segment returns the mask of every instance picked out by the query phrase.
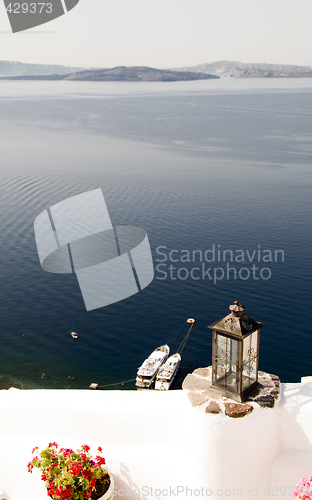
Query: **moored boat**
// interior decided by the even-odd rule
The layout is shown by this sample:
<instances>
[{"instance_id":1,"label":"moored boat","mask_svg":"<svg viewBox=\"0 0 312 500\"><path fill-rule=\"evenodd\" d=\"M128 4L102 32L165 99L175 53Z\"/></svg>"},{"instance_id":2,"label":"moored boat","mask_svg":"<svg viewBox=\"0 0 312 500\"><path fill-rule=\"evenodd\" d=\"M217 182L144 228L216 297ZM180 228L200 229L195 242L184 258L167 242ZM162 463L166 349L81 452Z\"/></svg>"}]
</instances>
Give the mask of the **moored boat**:
<instances>
[{"instance_id":1,"label":"moored boat","mask_svg":"<svg viewBox=\"0 0 312 500\"><path fill-rule=\"evenodd\" d=\"M169 390L170 387L178 371L181 360L181 357L179 353L176 353L168 358L166 362L162 365L158 371L156 378L155 387L156 390Z\"/></svg>"},{"instance_id":2,"label":"moored boat","mask_svg":"<svg viewBox=\"0 0 312 500\"><path fill-rule=\"evenodd\" d=\"M140 388L150 388L152 384L155 379L157 372L161 365L165 362L168 357L170 351L169 346L165 344L166 345L161 346L156 349L151 354L143 363L139 368L137 373L136 382L136 386Z\"/></svg>"}]
</instances>

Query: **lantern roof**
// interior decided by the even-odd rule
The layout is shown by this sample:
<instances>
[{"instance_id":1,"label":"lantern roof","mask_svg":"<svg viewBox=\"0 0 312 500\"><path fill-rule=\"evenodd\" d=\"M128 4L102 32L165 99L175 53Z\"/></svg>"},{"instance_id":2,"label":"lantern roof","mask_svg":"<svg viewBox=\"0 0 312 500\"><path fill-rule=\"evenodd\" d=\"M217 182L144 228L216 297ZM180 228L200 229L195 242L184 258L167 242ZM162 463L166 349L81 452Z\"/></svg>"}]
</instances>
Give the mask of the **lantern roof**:
<instances>
[{"instance_id":1,"label":"lantern roof","mask_svg":"<svg viewBox=\"0 0 312 500\"><path fill-rule=\"evenodd\" d=\"M263 327L264 325L263 323L255 321L247 315L242 313L246 308L236 300L229 308L231 311L231 313L219 320L208 326L208 327L221 333L224 333L228 335L232 335L236 337L243 338L251 334L255 331Z\"/></svg>"}]
</instances>

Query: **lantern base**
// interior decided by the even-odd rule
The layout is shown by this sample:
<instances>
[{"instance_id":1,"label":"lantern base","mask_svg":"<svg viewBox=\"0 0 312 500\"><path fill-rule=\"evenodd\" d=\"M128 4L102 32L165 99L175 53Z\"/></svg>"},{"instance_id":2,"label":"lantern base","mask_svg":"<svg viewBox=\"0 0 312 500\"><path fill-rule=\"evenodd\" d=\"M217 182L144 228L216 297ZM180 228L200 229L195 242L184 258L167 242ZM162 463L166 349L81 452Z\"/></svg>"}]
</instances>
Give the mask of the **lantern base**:
<instances>
[{"instance_id":1,"label":"lantern base","mask_svg":"<svg viewBox=\"0 0 312 500\"><path fill-rule=\"evenodd\" d=\"M228 398L238 402L244 402L261 388L261 385L256 381L250 386L241 394L235 393L228 391L223 388L216 385L211 384L210 389L210 390Z\"/></svg>"}]
</instances>

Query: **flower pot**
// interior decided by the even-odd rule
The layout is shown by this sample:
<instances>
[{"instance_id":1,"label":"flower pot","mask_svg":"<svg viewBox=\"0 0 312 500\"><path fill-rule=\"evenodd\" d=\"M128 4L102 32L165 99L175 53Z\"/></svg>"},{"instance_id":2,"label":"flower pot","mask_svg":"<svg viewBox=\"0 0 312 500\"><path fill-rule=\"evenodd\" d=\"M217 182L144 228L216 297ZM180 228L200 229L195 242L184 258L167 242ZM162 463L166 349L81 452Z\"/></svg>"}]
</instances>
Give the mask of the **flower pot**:
<instances>
[{"instance_id":1,"label":"flower pot","mask_svg":"<svg viewBox=\"0 0 312 500\"><path fill-rule=\"evenodd\" d=\"M90 500L94 499L99 500L110 500L113 498L114 484L114 480L113 476L109 471L108 473L110 477L110 483L109 488L103 495L99 497L95 495L94 495L95 493L94 491L93 494L94 496L90 497L89 496ZM53 500L54 497L49 497ZM107 468L106 469L107 471Z\"/></svg>"},{"instance_id":2,"label":"flower pot","mask_svg":"<svg viewBox=\"0 0 312 500\"><path fill-rule=\"evenodd\" d=\"M114 479L111 473L109 473L110 477L110 484L109 488L105 494L101 497L100 498L99 500L111 500L113 498L114 486Z\"/></svg>"},{"instance_id":3,"label":"flower pot","mask_svg":"<svg viewBox=\"0 0 312 500\"><path fill-rule=\"evenodd\" d=\"M97 500L111 500L113 497L114 483L114 479L111 473L109 471L108 473L110 477L110 485L108 490L100 497L96 497ZM91 498L93 498L92 496Z\"/></svg>"}]
</instances>

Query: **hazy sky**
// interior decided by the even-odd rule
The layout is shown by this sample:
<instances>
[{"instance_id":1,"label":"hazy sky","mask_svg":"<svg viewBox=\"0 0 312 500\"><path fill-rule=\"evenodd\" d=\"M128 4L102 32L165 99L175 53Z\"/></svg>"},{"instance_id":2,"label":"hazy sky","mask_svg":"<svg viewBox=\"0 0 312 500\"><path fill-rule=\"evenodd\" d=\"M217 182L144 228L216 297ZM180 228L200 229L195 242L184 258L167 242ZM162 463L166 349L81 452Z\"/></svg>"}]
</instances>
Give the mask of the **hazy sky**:
<instances>
[{"instance_id":1,"label":"hazy sky","mask_svg":"<svg viewBox=\"0 0 312 500\"><path fill-rule=\"evenodd\" d=\"M7 60L37 63L60 64L85 67L110 67L118 65L147 65L161 68L193 65L220 60L232 60L246 62L261 62L306 65L312 65L312 31L311 27L312 11L312 0L125 0L81 0L73 10L56 20L23 33L12 34L2 0L0 0L0 60Z\"/></svg>"}]
</instances>

